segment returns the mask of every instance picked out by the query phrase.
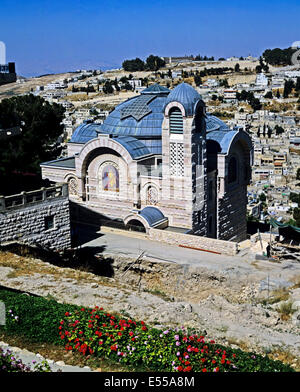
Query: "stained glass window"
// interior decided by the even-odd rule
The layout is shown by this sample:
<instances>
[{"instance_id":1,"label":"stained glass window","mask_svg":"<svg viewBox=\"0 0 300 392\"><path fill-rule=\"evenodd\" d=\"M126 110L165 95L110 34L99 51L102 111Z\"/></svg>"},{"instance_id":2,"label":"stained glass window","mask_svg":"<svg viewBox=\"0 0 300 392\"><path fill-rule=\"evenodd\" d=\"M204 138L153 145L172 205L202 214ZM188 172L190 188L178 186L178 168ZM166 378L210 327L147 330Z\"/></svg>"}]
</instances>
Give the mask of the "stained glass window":
<instances>
[{"instance_id":1,"label":"stained glass window","mask_svg":"<svg viewBox=\"0 0 300 392\"><path fill-rule=\"evenodd\" d=\"M104 191L120 192L119 191L119 173L116 167L111 164L107 164L103 169L102 174L102 186Z\"/></svg>"}]
</instances>

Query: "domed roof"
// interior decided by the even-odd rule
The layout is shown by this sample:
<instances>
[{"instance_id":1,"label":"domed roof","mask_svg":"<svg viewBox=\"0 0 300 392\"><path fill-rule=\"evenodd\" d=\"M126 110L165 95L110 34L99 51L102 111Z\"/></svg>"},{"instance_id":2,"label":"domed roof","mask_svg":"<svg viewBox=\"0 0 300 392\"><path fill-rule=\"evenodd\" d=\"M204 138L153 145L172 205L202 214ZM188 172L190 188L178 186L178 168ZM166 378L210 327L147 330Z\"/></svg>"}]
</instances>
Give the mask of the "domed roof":
<instances>
[{"instance_id":1,"label":"domed roof","mask_svg":"<svg viewBox=\"0 0 300 392\"><path fill-rule=\"evenodd\" d=\"M193 87L183 82L171 91L162 86L155 84L143 90L141 94L130 99L118 105L108 116L103 124L96 124L89 121L86 121L76 128L69 143L76 143L85 144L90 140L95 138L100 134L110 134L114 137L121 136L131 136L141 141L144 145L152 153L161 154L162 150L161 142L162 128L162 124L164 117L164 109L167 103L173 101L180 102L185 108L187 115L193 115L195 104L202 97ZM229 127L221 120L211 114L207 113L205 117L207 132L220 131L226 132L230 131Z\"/></svg>"},{"instance_id":2,"label":"domed roof","mask_svg":"<svg viewBox=\"0 0 300 392\"><path fill-rule=\"evenodd\" d=\"M84 144L88 142L90 140L97 137L98 132L100 131L101 125L102 124L96 124L89 121L85 121L77 127L72 135L71 140L70 138L70 143L77 143Z\"/></svg>"},{"instance_id":3,"label":"domed roof","mask_svg":"<svg viewBox=\"0 0 300 392\"><path fill-rule=\"evenodd\" d=\"M145 89L141 91L141 94L164 94L166 95L170 93L172 91L167 88L156 83Z\"/></svg>"},{"instance_id":4,"label":"domed roof","mask_svg":"<svg viewBox=\"0 0 300 392\"><path fill-rule=\"evenodd\" d=\"M162 212L157 208L148 206L148 207L143 208L143 210L139 211L139 215L146 219L150 226L153 226L162 221L166 219Z\"/></svg>"},{"instance_id":5,"label":"domed roof","mask_svg":"<svg viewBox=\"0 0 300 392\"><path fill-rule=\"evenodd\" d=\"M187 116L190 116L194 114L194 110L195 104L198 100L202 99L201 95L190 85L186 83L181 83L173 89L171 93L168 96L166 101L166 105L171 102L178 102L182 104L184 106L186 113Z\"/></svg>"},{"instance_id":6,"label":"domed roof","mask_svg":"<svg viewBox=\"0 0 300 392\"><path fill-rule=\"evenodd\" d=\"M116 135L128 135L140 138L150 138L161 137L161 127L164 116L164 112L163 111L167 97L168 91L162 90L162 86L156 87L154 85L143 91L141 95L132 98L118 105L109 115L101 126L101 133L110 133Z\"/></svg>"},{"instance_id":7,"label":"domed roof","mask_svg":"<svg viewBox=\"0 0 300 392\"><path fill-rule=\"evenodd\" d=\"M223 131L230 130L230 129L227 124L215 116L207 112L205 122L206 120L206 131L209 132L214 131L218 131L225 130Z\"/></svg>"}]
</instances>

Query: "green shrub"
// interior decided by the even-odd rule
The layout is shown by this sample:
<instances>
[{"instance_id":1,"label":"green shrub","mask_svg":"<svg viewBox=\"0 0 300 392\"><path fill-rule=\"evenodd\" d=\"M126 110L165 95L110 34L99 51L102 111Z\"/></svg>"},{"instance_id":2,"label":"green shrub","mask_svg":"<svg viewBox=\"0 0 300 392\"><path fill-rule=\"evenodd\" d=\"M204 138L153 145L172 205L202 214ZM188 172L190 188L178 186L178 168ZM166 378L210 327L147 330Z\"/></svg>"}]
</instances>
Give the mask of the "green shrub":
<instances>
[{"instance_id":1,"label":"green shrub","mask_svg":"<svg viewBox=\"0 0 300 392\"><path fill-rule=\"evenodd\" d=\"M57 344L61 343L57 331L57 326L67 310L79 308L74 305L67 305L58 303L52 299L48 300L42 297L30 296L5 290L0 290L0 301L4 302L7 312L6 325L0 328L10 334L14 334L24 336L28 338L33 342L41 342ZM10 309L15 316L13 319L10 315ZM16 321L15 317L19 318Z\"/></svg>"}]
</instances>

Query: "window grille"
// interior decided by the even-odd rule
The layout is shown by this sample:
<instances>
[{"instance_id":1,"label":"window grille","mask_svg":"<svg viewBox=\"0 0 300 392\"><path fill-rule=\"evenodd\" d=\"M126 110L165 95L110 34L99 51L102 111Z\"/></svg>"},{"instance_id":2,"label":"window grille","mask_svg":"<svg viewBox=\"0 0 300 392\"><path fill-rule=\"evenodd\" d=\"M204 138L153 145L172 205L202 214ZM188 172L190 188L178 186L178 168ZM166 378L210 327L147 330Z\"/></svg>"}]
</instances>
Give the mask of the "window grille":
<instances>
[{"instance_id":1,"label":"window grille","mask_svg":"<svg viewBox=\"0 0 300 392\"><path fill-rule=\"evenodd\" d=\"M180 177L184 175L184 150L183 143L170 143L170 175L179 176L181 176Z\"/></svg>"}]
</instances>

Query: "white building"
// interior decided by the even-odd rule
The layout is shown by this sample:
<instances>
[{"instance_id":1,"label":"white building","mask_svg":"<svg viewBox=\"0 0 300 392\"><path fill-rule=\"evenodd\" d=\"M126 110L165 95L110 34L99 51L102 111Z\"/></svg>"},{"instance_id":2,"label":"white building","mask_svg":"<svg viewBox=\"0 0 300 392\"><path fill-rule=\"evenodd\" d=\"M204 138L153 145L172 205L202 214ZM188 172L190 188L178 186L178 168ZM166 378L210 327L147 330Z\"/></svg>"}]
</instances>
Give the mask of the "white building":
<instances>
[{"instance_id":1,"label":"white building","mask_svg":"<svg viewBox=\"0 0 300 392\"><path fill-rule=\"evenodd\" d=\"M268 79L264 73L261 73L257 75L255 84L258 86L263 87L264 87L268 86Z\"/></svg>"},{"instance_id":2,"label":"white building","mask_svg":"<svg viewBox=\"0 0 300 392\"><path fill-rule=\"evenodd\" d=\"M224 99L227 100L234 100L236 99L236 95L237 91L235 90L224 90Z\"/></svg>"}]
</instances>

